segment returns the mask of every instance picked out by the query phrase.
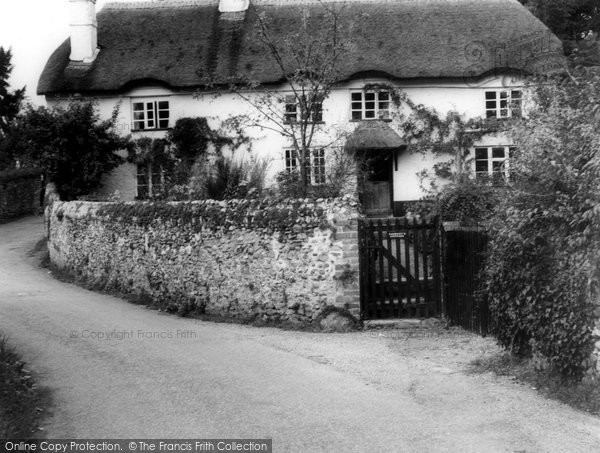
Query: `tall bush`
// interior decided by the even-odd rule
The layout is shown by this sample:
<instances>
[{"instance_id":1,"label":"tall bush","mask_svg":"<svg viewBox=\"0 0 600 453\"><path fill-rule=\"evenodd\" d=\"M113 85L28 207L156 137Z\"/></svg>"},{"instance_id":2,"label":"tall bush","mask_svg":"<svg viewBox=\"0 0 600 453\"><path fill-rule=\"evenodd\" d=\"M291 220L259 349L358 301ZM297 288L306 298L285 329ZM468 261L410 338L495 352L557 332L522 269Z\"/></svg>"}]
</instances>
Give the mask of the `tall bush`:
<instances>
[{"instance_id":1,"label":"tall bush","mask_svg":"<svg viewBox=\"0 0 600 453\"><path fill-rule=\"evenodd\" d=\"M103 175L122 163L123 159L116 152L120 150L128 150L131 146L130 138L120 136L115 129L118 111L114 111L111 120L101 121L96 110L96 104L92 101L74 101L66 106L27 108L14 122L9 129L7 136L7 142L14 155L23 165L41 168L45 172L47 179L55 184L60 196L64 200L72 200L88 194L99 187Z\"/></svg>"},{"instance_id":2,"label":"tall bush","mask_svg":"<svg viewBox=\"0 0 600 453\"><path fill-rule=\"evenodd\" d=\"M535 87L534 96L538 109L515 128L514 137L519 147L511 163L511 188L503 199L491 224L490 250L486 266L486 286L496 323L495 332L501 344L519 354L541 356L555 369L566 375L579 376L589 367L594 340L592 335L595 305L598 301L600 246L600 106L600 78L593 71L581 69L562 79L547 80Z\"/></svg>"},{"instance_id":3,"label":"tall bush","mask_svg":"<svg viewBox=\"0 0 600 453\"><path fill-rule=\"evenodd\" d=\"M494 186L486 182L468 178L464 178L460 180L452 182L441 188L435 195L433 200L433 204L435 212L444 221L457 221L463 224L480 224L488 220L492 216L497 205L505 189L501 187Z\"/></svg>"}]
</instances>

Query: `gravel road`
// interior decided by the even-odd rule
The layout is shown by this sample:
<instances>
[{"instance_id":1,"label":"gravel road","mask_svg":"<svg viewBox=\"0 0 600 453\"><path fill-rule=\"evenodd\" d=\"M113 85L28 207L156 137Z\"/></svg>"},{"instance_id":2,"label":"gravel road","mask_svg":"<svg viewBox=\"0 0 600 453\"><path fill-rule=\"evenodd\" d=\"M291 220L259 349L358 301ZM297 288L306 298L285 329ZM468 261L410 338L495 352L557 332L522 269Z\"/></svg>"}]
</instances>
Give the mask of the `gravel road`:
<instances>
[{"instance_id":1,"label":"gravel road","mask_svg":"<svg viewBox=\"0 0 600 453\"><path fill-rule=\"evenodd\" d=\"M167 315L54 280L28 253L43 235L43 219L35 217L0 226L0 327L27 362L39 384L51 390L53 406L44 427L49 438L272 438L276 452L457 452L591 452L600 450L600 419L543 398L531 389L491 375L466 375L463 370L464 360L455 360L465 338L440 338L426 341L447 342L448 348L437 348L436 357L429 357L424 349L414 354L406 352L416 340L404 341L405 333L372 331L347 334L318 334L202 322Z\"/></svg>"}]
</instances>

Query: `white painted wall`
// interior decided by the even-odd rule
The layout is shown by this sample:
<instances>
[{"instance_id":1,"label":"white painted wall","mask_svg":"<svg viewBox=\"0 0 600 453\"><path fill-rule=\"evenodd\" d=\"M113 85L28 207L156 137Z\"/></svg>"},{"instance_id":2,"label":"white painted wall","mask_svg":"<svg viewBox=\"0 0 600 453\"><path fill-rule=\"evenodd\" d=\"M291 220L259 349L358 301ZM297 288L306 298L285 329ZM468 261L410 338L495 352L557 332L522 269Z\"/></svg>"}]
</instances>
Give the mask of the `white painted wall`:
<instances>
[{"instance_id":1,"label":"white painted wall","mask_svg":"<svg viewBox=\"0 0 600 453\"><path fill-rule=\"evenodd\" d=\"M117 129L124 135L131 134L133 138L147 136L155 138L164 136L167 131L132 131L132 103L139 99L164 97L170 101L170 125L173 126L178 118L199 116L207 118L212 128L219 129L224 120L236 115L247 115L262 119L253 106L231 93L214 94L209 92L195 99L193 92L173 92L163 87L150 86L131 90L118 97L113 96L97 98L101 118L109 118L118 103L120 110ZM478 82L466 81L449 82L429 81L424 80L394 85L403 90L414 103L434 108L442 116L453 109L468 118L485 117L485 90L521 87L524 83L517 78L491 77ZM336 137L342 138L338 144L343 145L343 140L359 123L351 121L350 94L352 90L360 89L369 83L390 83L380 79L359 79L335 88L324 104L323 119L325 123L313 142L314 146L328 145ZM285 168L284 149L292 145L283 135L267 128L249 127L245 131L253 140L251 150L238 150L236 155L240 158L246 158L250 155L270 160L269 175L272 181L275 174ZM399 157L398 170L394 172L394 201L418 200L424 195L417 173L425 169L431 169L435 161L434 157L404 152ZM507 137L489 136L480 145L511 145ZM389 125L401 135L400 124L393 122ZM264 120L265 126L274 127L273 123ZM132 194L123 194L123 198L130 198ZM252 93L255 97L261 93ZM116 186L108 183L107 187Z\"/></svg>"}]
</instances>

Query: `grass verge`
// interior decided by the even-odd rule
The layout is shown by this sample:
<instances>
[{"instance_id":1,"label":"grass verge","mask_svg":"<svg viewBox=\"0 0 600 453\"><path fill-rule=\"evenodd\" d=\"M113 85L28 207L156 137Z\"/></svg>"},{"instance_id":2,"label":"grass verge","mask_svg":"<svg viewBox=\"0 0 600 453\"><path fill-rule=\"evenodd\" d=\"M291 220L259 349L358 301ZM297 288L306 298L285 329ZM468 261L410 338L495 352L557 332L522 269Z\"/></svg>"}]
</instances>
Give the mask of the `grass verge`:
<instances>
[{"instance_id":1,"label":"grass verge","mask_svg":"<svg viewBox=\"0 0 600 453\"><path fill-rule=\"evenodd\" d=\"M0 438L27 438L38 437L40 424L43 418L43 408L46 404L47 395L38 389L32 379L31 373L24 368L25 364L8 344L5 336L0 336Z\"/></svg>"},{"instance_id":2,"label":"grass verge","mask_svg":"<svg viewBox=\"0 0 600 453\"><path fill-rule=\"evenodd\" d=\"M509 376L524 384L531 386L547 398L557 400L579 410L600 416L600 378L589 378L579 381L572 379L567 379L549 370L541 370L536 368L532 360L515 356L508 352L504 351L491 356L475 359L470 363L469 372L478 374L490 372L500 376Z\"/></svg>"}]
</instances>

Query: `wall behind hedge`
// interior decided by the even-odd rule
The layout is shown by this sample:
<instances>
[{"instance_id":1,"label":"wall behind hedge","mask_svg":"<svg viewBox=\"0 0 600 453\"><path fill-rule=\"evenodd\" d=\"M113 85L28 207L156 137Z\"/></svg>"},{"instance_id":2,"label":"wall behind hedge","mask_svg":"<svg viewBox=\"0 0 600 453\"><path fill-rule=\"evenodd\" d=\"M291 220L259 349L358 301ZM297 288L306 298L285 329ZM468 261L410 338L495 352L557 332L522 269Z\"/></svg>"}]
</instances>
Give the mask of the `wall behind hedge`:
<instances>
[{"instance_id":1,"label":"wall behind hedge","mask_svg":"<svg viewBox=\"0 0 600 453\"><path fill-rule=\"evenodd\" d=\"M0 224L21 216L33 214L37 212L41 206L41 199L40 199L42 187L41 180L41 171L29 169L17 169L0 172Z\"/></svg>"},{"instance_id":2,"label":"wall behind hedge","mask_svg":"<svg viewBox=\"0 0 600 453\"><path fill-rule=\"evenodd\" d=\"M54 265L93 283L146 298L152 305L171 312L205 314L227 318L310 324L319 319L319 315L336 307L359 315L357 204L350 198L330 201L297 200L286 202L237 200L225 202L208 201L175 203L117 203L55 202L47 212L50 257Z\"/></svg>"}]
</instances>

